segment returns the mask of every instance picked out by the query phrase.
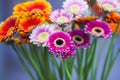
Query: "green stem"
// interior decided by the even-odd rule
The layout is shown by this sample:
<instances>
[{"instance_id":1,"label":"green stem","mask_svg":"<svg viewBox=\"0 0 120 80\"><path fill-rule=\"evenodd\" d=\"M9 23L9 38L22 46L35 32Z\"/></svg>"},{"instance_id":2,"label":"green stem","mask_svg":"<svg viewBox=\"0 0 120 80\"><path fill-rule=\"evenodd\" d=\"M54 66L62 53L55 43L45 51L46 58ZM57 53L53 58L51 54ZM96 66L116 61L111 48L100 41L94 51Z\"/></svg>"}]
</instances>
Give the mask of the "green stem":
<instances>
[{"instance_id":1,"label":"green stem","mask_svg":"<svg viewBox=\"0 0 120 80\"><path fill-rule=\"evenodd\" d=\"M120 53L120 47L117 52L116 53L116 54L110 62L109 65L109 67L105 76L105 80L108 80L108 77L113 66L117 58Z\"/></svg>"},{"instance_id":2,"label":"green stem","mask_svg":"<svg viewBox=\"0 0 120 80\"><path fill-rule=\"evenodd\" d=\"M91 73L92 71L92 76L91 80L95 80L95 65L94 67L95 63L95 55L97 47L97 39L95 39L95 42L93 50L93 54L92 59L93 57L92 62L92 70Z\"/></svg>"},{"instance_id":3,"label":"green stem","mask_svg":"<svg viewBox=\"0 0 120 80\"><path fill-rule=\"evenodd\" d=\"M31 62L36 72L37 72L38 78L44 80L44 78L41 73L39 68L35 61L32 57L28 52L26 49L26 46L21 46L21 48L25 54L27 54L29 59L30 59Z\"/></svg>"},{"instance_id":4,"label":"green stem","mask_svg":"<svg viewBox=\"0 0 120 80\"><path fill-rule=\"evenodd\" d=\"M60 54L59 55L60 62L59 71L59 75L61 79L59 80L65 80L65 70L64 63Z\"/></svg>"},{"instance_id":5,"label":"green stem","mask_svg":"<svg viewBox=\"0 0 120 80\"><path fill-rule=\"evenodd\" d=\"M81 63L80 68L80 75L79 76L80 80L84 79L83 78L83 65L84 53L84 49L81 49L81 53L78 54L81 54L80 59L80 65Z\"/></svg>"},{"instance_id":6,"label":"green stem","mask_svg":"<svg viewBox=\"0 0 120 80\"><path fill-rule=\"evenodd\" d=\"M85 59L86 57L84 67L84 80L87 80L89 73L90 70L94 61L94 58L93 57L95 56L94 49L95 51L95 46L97 42L96 37L92 42L92 43L91 47L87 49L85 56L86 55ZM89 56L87 55L90 54Z\"/></svg>"},{"instance_id":7,"label":"green stem","mask_svg":"<svg viewBox=\"0 0 120 80\"><path fill-rule=\"evenodd\" d=\"M43 56L44 54L44 59L43 59L45 63L44 72L45 70L45 73L47 68L47 73L50 74L52 73L50 69L49 58L48 53L49 55L47 47L44 47L44 51ZM52 78L52 76L51 75L47 75L46 73L46 77L49 78L47 80Z\"/></svg>"},{"instance_id":8,"label":"green stem","mask_svg":"<svg viewBox=\"0 0 120 80\"><path fill-rule=\"evenodd\" d=\"M35 49L35 46L33 44L29 44L29 48L32 56L37 63L38 61L38 59L36 55L37 53Z\"/></svg>"},{"instance_id":9,"label":"green stem","mask_svg":"<svg viewBox=\"0 0 120 80\"><path fill-rule=\"evenodd\" d=\"M64 63L63 61L63 65L64 65L67 76L66 77L68 76L68 79L71 80L72 80L72 74L70 74L70 70L69 72L66 60Z\"/></svg>"},{"instance_id":10,"label":"green stem","mask_svg":"<svg viewBox=\"0 0 120 80\"><path fill-rule=\"evenodd\" d=\"M17 46L16 48L13 44L12 47L15 51L15 52L17 55L21 63L28 74L30 76L32 80L35 80L35 78L30 70L23 59L19 53L19 50L17 48Z\"/></svg>"},{"instance_id":11,"label":"green stem","mask_svg":"<svg viewBox=\"0 0 120 80\"><path fill-rule=\"evenodd\" d=\"M103 50L106 42L106 40L104 40L98 52L99 52L97 58L96 62L97 60L95 70L95 76L94 76L96 80L98 68L100 61L102 53Z\"/></svg>"},{"instance_id":12,"label":"green stem","mask_svg":"<svg viewBox=\"0 0 120 80\"><path fill-rule=\"evenodd\" d=\"M117 37L117 33L119 26L119 24L118 24L116 29L112 37L112 41L111 39L110 43L107 54L105 60L102 72L101 80L104 80L104 76L107 69L105 68L107 68L108 60L111 54L111 51L113 47L113 45L115 41L116 35Z\"/></svg>"}]
</instances>

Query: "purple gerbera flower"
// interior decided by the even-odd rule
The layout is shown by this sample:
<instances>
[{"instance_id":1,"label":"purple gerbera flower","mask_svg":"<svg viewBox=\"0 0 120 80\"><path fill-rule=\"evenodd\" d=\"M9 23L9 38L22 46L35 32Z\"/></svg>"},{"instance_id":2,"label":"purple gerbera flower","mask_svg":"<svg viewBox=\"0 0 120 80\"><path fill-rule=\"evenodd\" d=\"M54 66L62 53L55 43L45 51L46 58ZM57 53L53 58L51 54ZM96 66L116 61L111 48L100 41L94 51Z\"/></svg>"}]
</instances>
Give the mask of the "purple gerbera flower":
<instances>
[{"instance_id":1,"label":"purple gerbera flower","mask_svg":"<svg viewBox=\"0 0 120 80\"><path fill-rule=\"evenodd\" d=\"M112 32L109 26L106 22L97 20L93 21L92 21L85 26L85 30L86 32L98 37L109 38L111 36Z\"/></svg>"},{"instance_id":2,"label":"purple gerbera flower","mask_svg":"<svg viewBox=\"0 0 120 80\"><path fill-rule=\"evenodd\" d=\"M90 45L90 40L88 34L84 33L84 31L80 30L73 30L69 32L69 33L72 38L72 39L77 47L80 47L85 48Z\"/></svg>"},{"instance_id":3,"label":"purple gerbera flower","mask_svg":"<svg viewBox=\"0 0 120 80\"><path fill-rule=\"evenodd\" d=\"M75 53L75 48L76 48L74 44L73 45L73 40L72 42L71 38L69 34L61 31L62 32L56 32L50 35L48 42L48 46L50 51L57 56L58 56L59 52L61 55L63 60L64 59L68 57L73 56Z\"/></svg>"}]
</instances>

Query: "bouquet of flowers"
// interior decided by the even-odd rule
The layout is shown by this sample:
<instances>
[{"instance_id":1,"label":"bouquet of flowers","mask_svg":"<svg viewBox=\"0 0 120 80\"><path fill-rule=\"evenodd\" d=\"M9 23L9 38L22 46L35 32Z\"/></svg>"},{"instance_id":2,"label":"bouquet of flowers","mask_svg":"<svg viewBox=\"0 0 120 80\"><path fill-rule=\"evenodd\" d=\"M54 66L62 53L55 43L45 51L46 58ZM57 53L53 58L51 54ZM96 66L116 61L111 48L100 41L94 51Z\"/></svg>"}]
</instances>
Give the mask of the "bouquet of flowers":
<instances>
[{"instance_id":1,"label":"bouquet of flowers","mask_svg":"<svg viewBox=\"0 0 120 80\"><path fill-rule=\"evenodd\" d=\"M15 5L13 9L13 14L0 24L0 42L4 42L7 45L11 45L11 46L15 52L29 76L31 77L31 80L87 80L97 80L97 76L100 80L107 80L117 58L120 52L120 47L116 50L114 50L114 43L117 36L120 31L119 25L120 23L120 16L118 12L119 12L120 6L119 1L105 0L65 0L62 5L62 8L54 10L52 10L52 6L48 1L44 0L35 0L31 1L28 0L26 1ZM107 50L105 51L106 55L101 73L101 76L98 76L98 73L99 65L102 58L101 56L104 50L104 47L107 47ZM108 43L109 46L106 46L105 43Z\"/></svg>"}]
</instances>

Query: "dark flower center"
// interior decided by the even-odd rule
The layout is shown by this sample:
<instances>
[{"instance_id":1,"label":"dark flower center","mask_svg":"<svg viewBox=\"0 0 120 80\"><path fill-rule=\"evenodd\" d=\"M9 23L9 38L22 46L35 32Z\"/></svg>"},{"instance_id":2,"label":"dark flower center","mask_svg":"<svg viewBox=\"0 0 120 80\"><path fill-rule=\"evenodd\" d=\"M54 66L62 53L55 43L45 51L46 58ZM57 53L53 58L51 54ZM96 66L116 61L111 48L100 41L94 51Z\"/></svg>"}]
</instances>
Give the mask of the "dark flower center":
<instances>
[{"instance_id":1,"label":"dark flower center","mask_svg":"<svg viewBox=\"0 0 120 80\"><path fill-rule=\"evenodd\" d=\"M58 39L56 42L57 45L63 45L64 42L62 41L64 40Z\"/></svg>"},{"instance_id":2,"label":"dark flower center","mask_svg":"<svg viewBox=\"0 0 120 80\"><path fill-rule=\"evenodd\" d=\"M75 40L79 41L79 42L83 40L79 37L75 37Z\"/></svg>"},{"instance_id":3,"label":"dark flower center","mask_svg":"<svg viewBox=\"0 0 120 80\"><path fill-rule=\"evenodd\" d=\"M75 36L73 36L73 41L77 44L81 44L85 41L84 40L81 36L77 35Z\"/></svg>"},{"instance_id":4,"label":"dark flower center","mask_svg":"<svg viewBox=\"0 0 120 80\"><path fill-rule=\"evenodd\" d=\"M102 36L104 33L104 29L101 27L97 27L97 26L92 29L92 34L96 36Z\"/></svg>"},{"instance_id":5,"label":"dark flower center","mask_svg":"<svg viewBox=\"0 0 120 80\"><path fill-rule=\"evenodd\" d=\"M99 29L95 29L95 31L98 33L103 32Z\"/></svg>"},{"instance_id":6,"label":"dark flower center","mask_svg":"<svg viewBox=\"0 0 120 80\"><path fill-rule=\"evenodd\" d=\"M66 44L65 40L62 38L58 38L54 41L54 45L59 48L62 47L64 47Z\"/></svg>"}]
</instances>

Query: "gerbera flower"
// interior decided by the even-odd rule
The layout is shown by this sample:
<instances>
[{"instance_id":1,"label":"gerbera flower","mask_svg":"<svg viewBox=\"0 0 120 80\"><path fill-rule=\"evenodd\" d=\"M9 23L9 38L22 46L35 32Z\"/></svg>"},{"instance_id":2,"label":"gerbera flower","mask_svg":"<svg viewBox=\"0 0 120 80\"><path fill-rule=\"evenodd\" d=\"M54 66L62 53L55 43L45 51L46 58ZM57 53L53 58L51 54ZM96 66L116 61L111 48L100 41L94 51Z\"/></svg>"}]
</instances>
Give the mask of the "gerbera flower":
<instances>
[{"instance_id":1,"label":"gerbera flower","mask_svg":"<svg viewBox=\"0 0 120 80\"><path fill-rule=\"evenodd\" d=\"M90 45L90 40L88 34L84 33L84 31L80 30L73 30L69 32L69 33L72 38L72 39L77 47L80 47L85 48Z\"/></svg>"},{"instance_id":2,"label":"gerbera flower","mask_svg":"<svg viewBox=\"0 0 120 80\"><path fill-rule=\"evenodd\" d=\"M112 33L110 27L106 22L97 20L96 21L92 21L85 26L85 30L86 32L98 37L109 38L110 37Z\"/></svg>"},{"instance_id":3,"label":"gerbera flower","mask_svg":"<svg viewBox=\"0 0 120 80\"><path fill-rule=\"evenodd\" d=\"M114 31L115 33L116 27L117 29L117 24L115 23L109 23L110 27L113 33ZM119 25L118 32L119 34L120 32L120 27Z\"/></svg>"},{"instance_id":4,"label":"gerbera flower","mask_svg":"<svg viewBox=\"0 0 120 80\"><path fill-rule=\"evenodd\" d=\"M80 15L84 13L88 8L87 2L83 0L66 0L63 4L63 8L67 11L71 13L76 15Z\"/></svg>"},{"instance_id":5,"label":"gerbera flower","mask_svg":"<svg viewBox=\"0 0 120 80\"><path fill-rule=\"evenodd\" d=\"M32 15L28 16L23 16L23 17L19 19L19 27L18 28L19 32L21 32L28 33L32 31L32 28L33 30L36 26L40 25L45 22L45 18L40 16L34 15L30 16Z\"/></svg>"},{"instance_id":6,"label":"gerbera flower","mask_svg":"<svg viewBox=\"0 0 120 80\"><path fill-rule=\"evenodd\" d=\"M11 16L4 21L6 22L2 22L0 25L0 42L5 41L7 41L9 39L16 33L17 29L18 22L16 17L15 16Z\"/></svg>"},{"instance_id":7,"label":"gerbera flower","mask_svg":"<svg viewBox=\"0 0 120 80\"><path fill-rule=\"evenodd\" d=\"M50 12L52 11L52 7L51 7L50 3L45 0L38 0L40 1L36 0L38 1L29 1L23 2L19 4L15 5L13 13L13 15L15 15L21 18L21 17L28 16L30 17L34 15L36 16L36 15L42 18L43 19L44 17L45 20L49 20Z\"/></svg>"},{"instance_id":8,"label":"gerbera flower","mask_svg":"<svg viewBox=\"0 0 120 80\"><path fill-rule=\"evenodd\" d=\"M51 34L48 41L48 46L50 51L57 56L59 55L57 54L61 54L62 58L63 59L68 58L66 57L73 56L75 53L74 54L75 50L75 45L74 45L72 40L69 34L64 32L56 32L52 34Z\"/></svg>"},{"instance_id":9,"label":"gerbera flower","mask_svg":"<svg viewBox=\"0 0 120 80\"><path fill-rule=\"evenodd\" d=\"M33 12L38 13L44 12L45 13L51 12L52 8L50 3L45 0L38 0L40 1L36 0L38 1L31 1L23 2L19 4L15 5L14 10L13 14L14 13L27 12L32 12L35 13Z\"/></svg>"},{"instance_id":10,"label":"gerbera flower","mask_svg":"<svg viewBox=\"0 0 120 80\"><path fill-rule=\"evenodd\" d=\"M77 24L82 25L80 24L84 25L90 22L90 21L98 19L98 17L96 16L89 16L85 17L79 17L76 21Z\"/></svg>"},{"instance_id":11,"label":"gerbera flower","mask_svg":"<svg viewBox=\"0 0 120 80\"><path fill-rule=\"evenodd\" d=\"M34 43L32 44L37 44L38 46L42 45L45 46L47 41L48 41L49 35L59 29L56 27L60 27L59 26L52 24L48 24L46 23L44 24L40 26L39 26L33 30L30 36L30 42Z\"/></svg>"},{"instance_id":12,"label":"gerbera flower","mask_svg":"<svg viewBox=\"0 0 120 80\"><path fill-rule=\"evenodd\" d=\"M60 9L53 11L51 14L50 19L51 21L60 25L62 24L69 23L73 20L73 15L69 13L68 14L65 10L61 9Z\"/></svg>"},{"instance_id":13,"label":"gerbera flower","mask_svg":"<svg viewBox=\"0 0 120 80\"><path fill-rule=\"evenodd\" d=\"M105 11L110 11L108 12L114 11L118 11L116 10L120 9L120 7L117 1L118 0L100 0L97 2L101 4L100 5L103 9Z\"/></svg>"},{"instance_id":14,"label":"gerbera flower","mask_svg":"<svg viewBox=\"0 0 120 80\"><path fill-rule=\"evenodd\" d=\"M119 13L115 12L111 12L113 13L107 15L106 17L105 15L105 21L109 23L120 23L120 17Z\"/></svg>"}]
</instances>

